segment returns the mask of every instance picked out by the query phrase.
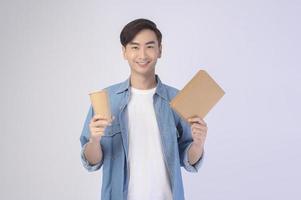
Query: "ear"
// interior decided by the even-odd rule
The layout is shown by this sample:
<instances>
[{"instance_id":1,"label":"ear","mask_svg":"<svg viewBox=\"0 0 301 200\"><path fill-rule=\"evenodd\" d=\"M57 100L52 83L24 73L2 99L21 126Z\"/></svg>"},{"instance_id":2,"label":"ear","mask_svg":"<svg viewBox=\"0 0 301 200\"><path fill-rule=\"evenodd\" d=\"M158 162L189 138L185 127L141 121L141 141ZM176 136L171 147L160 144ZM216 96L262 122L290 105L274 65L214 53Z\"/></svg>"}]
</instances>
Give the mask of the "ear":
<instances>
[{"instance_id":1,"label":"ear","mask_svg":"<svg viewBox=\"0 0 301 200\"><path fill-rule=\"evenodd\" d=\"M162 43L159 48L159 54L158 58L161 58L162 52Z\"/></svg>"},{"instance_id":2,"label":"ear","mask_svg":"<svg viewBox=\"0 0 301 200\"><path fill-rule=\"evenodd\" d=\"M127 60L126 55L126 49L123 45L122 47L122 51L123 57L126 61Z\"/></svg>"}]
</instances>

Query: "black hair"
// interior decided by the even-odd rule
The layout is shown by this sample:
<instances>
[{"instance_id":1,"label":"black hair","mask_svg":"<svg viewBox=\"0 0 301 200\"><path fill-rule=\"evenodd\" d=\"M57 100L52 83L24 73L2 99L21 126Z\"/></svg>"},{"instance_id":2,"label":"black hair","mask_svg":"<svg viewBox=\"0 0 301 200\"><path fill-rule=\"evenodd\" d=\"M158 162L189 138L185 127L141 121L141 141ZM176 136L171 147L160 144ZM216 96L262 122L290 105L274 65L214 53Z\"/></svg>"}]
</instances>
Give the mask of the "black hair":
<instances>
[{"instance_id":1,"label":"black hair","mask_svg":"<svg viewBox=\"0 0 301 200\"><path fill-rule=\"evenodd\" d=\"M161 45L162 37L162 35L160 31L157 27L155 23L150 20L141 18L139 19L137 19L130 22L123 28L120 34L120 41L123 46L126 47L127 44L132 41L137 34L141 31L147 29L154 31L155 34L157 38L159 46Z\"/></svg>"}]
</instances>

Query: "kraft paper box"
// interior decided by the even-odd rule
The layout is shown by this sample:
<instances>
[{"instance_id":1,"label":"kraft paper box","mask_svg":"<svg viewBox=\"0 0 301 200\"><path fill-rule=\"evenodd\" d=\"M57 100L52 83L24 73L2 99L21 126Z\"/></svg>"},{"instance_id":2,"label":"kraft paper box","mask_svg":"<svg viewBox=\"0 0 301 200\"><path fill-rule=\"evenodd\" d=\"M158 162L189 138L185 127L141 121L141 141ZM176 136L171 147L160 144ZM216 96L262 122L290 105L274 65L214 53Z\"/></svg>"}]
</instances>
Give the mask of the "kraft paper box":
<instances>
[{"instance_id":1,"label":"kraft paper box","mask_svg":"<svg viewBox=\"0 0 301 200\"><path fill-rule=\"evenodd\" d=\"M221 87L213 80L205 70L200 70L170 102L170 106L184 119L188 122L188 118L198 116L203 119L207 114L222 97L225 93Z\"/></svg>"},{"instance_id":2,"label":"kraft paper box","mask_svg":"<svg viewBox=\"0 0 301 200\"><path fill-rule=\"evenodd\" d=\"M111 119L111 113L110 109L109 98L106 90L104 90L95 92L89 94L90 96L91 103L93 108L94 114L97 114L101 116L101 118L110 119Z\"/></svg>"}]
</instances>

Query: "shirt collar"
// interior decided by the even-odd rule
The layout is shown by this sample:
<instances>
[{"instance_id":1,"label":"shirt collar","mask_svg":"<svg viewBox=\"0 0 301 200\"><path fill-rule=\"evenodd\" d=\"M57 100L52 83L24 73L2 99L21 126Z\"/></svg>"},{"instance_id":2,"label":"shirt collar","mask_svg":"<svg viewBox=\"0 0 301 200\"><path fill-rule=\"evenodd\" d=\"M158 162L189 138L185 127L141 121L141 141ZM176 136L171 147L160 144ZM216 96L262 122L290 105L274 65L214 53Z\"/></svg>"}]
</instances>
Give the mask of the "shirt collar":
<instances>
[{"instance_id":1,"label":"shirt collar","mask_svg":"<svg viewBox=\"0 0 301 200\"><path fill-rule=\"evenodd\" d=\"M156 81L157 82L155 94L159 95L160 96L166 100L168 100L166 89L162 83L158 75L157 74L155 75ZM116 93L118 94L126 91L129 91L130 87L131 87L130 82L130 76L128 79L121 83L121 84Z\"/></svg>"}]
</instances>

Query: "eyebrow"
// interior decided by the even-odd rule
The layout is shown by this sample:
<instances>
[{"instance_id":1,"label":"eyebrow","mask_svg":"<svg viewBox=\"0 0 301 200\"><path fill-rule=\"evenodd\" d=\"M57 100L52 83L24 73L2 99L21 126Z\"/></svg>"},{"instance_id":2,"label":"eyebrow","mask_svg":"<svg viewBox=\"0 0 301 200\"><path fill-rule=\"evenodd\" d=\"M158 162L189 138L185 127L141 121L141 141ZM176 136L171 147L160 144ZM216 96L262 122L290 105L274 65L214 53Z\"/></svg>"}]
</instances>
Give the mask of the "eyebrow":
<instances>
[{"instance_id":1,"label":"eyebrow","mask_svg":"<svg viewBox=\"0 0 301 200\"><path fill-rule=\"evenodd\" d=\"M155 44L155 41L150 41L146 43L145 44L145 45L154 44ZM136 42L131 42L128 44L133 45L138 45L139 47L140 44Z\"/></svg>"}]
</instances>

